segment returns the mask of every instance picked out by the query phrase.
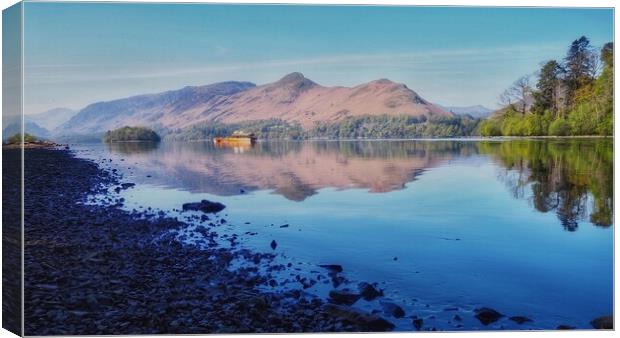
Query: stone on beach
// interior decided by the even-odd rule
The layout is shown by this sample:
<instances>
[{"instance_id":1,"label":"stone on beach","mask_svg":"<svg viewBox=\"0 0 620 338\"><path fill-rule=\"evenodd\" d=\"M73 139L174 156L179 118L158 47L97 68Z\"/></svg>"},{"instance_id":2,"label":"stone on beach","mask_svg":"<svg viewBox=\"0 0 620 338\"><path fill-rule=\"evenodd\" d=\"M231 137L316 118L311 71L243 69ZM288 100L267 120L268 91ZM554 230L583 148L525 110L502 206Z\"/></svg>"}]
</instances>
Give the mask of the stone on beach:
<instances>
[{"instance_id":1,"label":"stone on beach","mask_svg":"<svg viewBox=\"0 0 620 338\"><path fill-rule=\"evenodd\" d=\"M224 204L217 202L213 202L206 200L199 201L201 202L186 203L182 205L182 209L185 211L189 210L194 211L201 211L205 213L215 213L219 212L225 208Z\"/></svg>"},{"instance_id":2,"label":"stone on beach","mask_svg":"<svg viewBox=\"0 0 620 338\"><path fill-rule=\"evenodd\" d=\"M332 272L334 272L339 273L343 271L343 267L341 265L333 264L324 264L318 266L321 267L331 271Z\"/></svg>"},{"instance_id":3,"label":"stone on beach","mask_svg":"<svg viewBox=\"0 0 620 338\"><path fill-rule=\"evenodd\" d=\"M348 290L333 290L329 292L330 302L335 304L342 305L351 305L358 301L362 296L359 294L353 293Z\"/></svg>"},{"instance_id":4,"label":"stone on beach","mask_svg":"<svg viewBox=\"0 0 620 338\"><path fill-rule=\"evenodd\" d=\"M363 330L372 332L383 331L390 331L394 329L394 324L375 314L368 314L347 306L332 304L326 304L325 307L327 313L336 318L350 323L353 323L362 328Z\"/></svg>"},{"instance_id":5,"label":"stone on beach","mask_svg":"<svg viewBox=\"0 0 620 338\"><path fill-rule=\"evenodd\" d=\"M500 319L503 315L497 311L493 309L485 307L481 308L479 308L475 310L476 314L475 317L484 325L488 325Z\"/></svg>"},{"instance_id":6,"label":"stone on beach","mask_svg":"<svg viewBox=\"0 0 620 338\"><path fill-rule=\"evenodd\" d=\"M358 284L358 288L362 297L366 300L369 301L373 300L379 297L383 296L383 292L378 290L372 285L368 283L364 282Z\"/></svg>"},{"instance_id":7,"label":"stone on beach","mask_svg":"<svg viewBox=\"0 0 620 338\"><path fill-rule=\"evenodd\" d=\"M511 316L513 317L509 317L509 319L515 322L520 325L526 322L532 322L532 320L524 316Z\"/></svg>"},{"instance_id":8,"label":"stone on beach","mask_svg":"<svg viewBox=\"0 0 620 338\"><path fill-rule=\"evenodd\" d=\"M613 316L603 316L596 318L589 323L596 329L611 330L613 329Z\"/></svg>"},{"instance_id":9,"label":"stone on beach","mask_svg":"<svg viewBox=\"0 0 620 338\"><path fill-rule=\"evenodd\" d=\"M394 303L390 302L381 302L384 312L385 312L396 318L401 318L405 316L405 311L398 305Z\"/></svg>"},{"instance_id":10,"label":"stone on beach","mask_svg":"<svg viewBox=\"0 0 620 338\"><path fill-rule=\"evenodd\" d=\"M422 328L423 324L423 319L419 318L416 318L412 320L412 322L413 324L416 329L416 330L420 330Z\"/></svg>"}]
</instances>

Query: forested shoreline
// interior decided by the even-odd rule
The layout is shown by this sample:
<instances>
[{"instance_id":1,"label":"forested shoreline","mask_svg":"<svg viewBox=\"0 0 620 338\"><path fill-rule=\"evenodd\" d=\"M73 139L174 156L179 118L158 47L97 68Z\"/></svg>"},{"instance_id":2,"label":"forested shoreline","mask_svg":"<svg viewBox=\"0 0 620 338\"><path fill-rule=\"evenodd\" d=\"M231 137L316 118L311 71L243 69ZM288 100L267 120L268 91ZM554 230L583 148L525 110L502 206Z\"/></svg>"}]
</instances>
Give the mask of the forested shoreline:
<instances>
[{"instance_id":1,"label":"forested shoreline","mask_svg":"<svg viewBox=\"0 0 620 338\"><path fill-rule=\"evenodd\" d=\"M311 129L305 130L297 123L291 123L278 119L251 121L232 124L226 124L209 122L197 124L187 128L175 131L162 131L166 139L182 141L210 139L217 136L228 135L238 130L255 134L258 139L286 139L293 140L316 139L348 139L367 138L371 139L394 138L421 138L444 137L463 137L472 135L477 127L479 120L462 116L448 117L422 117L381 115L379 116L367 116L346 118L335 123L318 123Z\"/></svg>"},{"instance_id":2,"label":"forested shoreline","mask_svg":"<svg viewBox=\"0 0 620 338\"><path fill-rule=\"evenodd\" d=\"M571 43L564 59L560 61L550 60L543 64L536 77L536 83L532 84L531 76L521 77L501 95L500 100L506 107L480 123L478 131L481 136L547 136L613 135L613 43L609 42L599 50L591 46L589 39L583 36Z\"/></svg>"}]
</instances>

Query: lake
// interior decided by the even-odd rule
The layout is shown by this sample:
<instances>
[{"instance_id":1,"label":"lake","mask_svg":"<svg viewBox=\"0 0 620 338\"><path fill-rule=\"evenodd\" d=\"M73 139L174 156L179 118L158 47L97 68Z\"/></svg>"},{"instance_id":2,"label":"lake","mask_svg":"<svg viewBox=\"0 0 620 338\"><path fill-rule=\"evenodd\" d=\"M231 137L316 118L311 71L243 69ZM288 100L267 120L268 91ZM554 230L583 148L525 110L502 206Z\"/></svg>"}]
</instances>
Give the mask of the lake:
<instances>
[{"instance_id":1,"label":"lake","mask_svg":"<svg viewBox=\"0 0 620 338\"><path fill-rule=\"evenodd\" d=\"M591 319L613 313L613 141L609 139L549 139L541 140L435 140L260 142L253 147L217 148L210 142L146 144L79 145L74 147L78 156L106 162L105 166L122 171L124 179L137 185L121 193L127 210L151 208L182 219L187 216L178 212L182 204L206 199L226 204L227 225L214 228L224 241L234 236L247 249L278 254L278 259L294 267L299 274L312 277L320 269L319 264L341 264L348 281L339 287L355 289L358 282L378 283L388 300L402 306L407 316L392 320L400 330L411 330L411 315L424 319L425 326L446 330L501 329L554 329L560 324L589 329ZM507 316L486 327L473 317L474 308L490 307ZM354 306L371 311L382 311L387 306L380 301L360 301ZM275 288L300 287L293 276L281 275ZM324 297L333 286L319 282L305 290ZM177 236L189 246L197 235L192 224ZM524 316L532 320L518 325L509 316ZM275 251L270 246L271 240L278 242Z\"/></svg>"}]
</instances>

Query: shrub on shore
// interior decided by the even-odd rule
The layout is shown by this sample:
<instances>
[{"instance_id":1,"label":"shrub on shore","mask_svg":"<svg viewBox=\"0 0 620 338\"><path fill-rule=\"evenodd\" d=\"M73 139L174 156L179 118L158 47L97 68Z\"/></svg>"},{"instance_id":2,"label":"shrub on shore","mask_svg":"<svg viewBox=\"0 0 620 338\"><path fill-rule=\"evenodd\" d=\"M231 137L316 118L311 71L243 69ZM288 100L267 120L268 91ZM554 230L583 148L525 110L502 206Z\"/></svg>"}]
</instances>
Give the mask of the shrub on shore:
<instances>
[{"instance_id":1,"label":"shrub on shore","mask_svg":"<svg viewBox=\"0 0 620 338\"><path fill-rule=\"evenodd\" d=\"M22 133L18 133L11 136L7 139L7 144L18 144L22 142ZM27 133L24 133L23 138L24 143L29 143L41 141L39 139L32 135Z\"/></svg>"}]
</instances>

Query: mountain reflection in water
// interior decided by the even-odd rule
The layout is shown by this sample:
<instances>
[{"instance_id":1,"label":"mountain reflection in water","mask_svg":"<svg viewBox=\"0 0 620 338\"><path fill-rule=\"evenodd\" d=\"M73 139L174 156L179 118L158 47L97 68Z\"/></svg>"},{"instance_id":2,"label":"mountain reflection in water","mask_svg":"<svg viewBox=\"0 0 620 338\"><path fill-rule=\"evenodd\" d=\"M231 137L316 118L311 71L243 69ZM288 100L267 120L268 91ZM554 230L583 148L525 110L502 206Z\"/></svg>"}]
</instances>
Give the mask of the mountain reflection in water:
<instances>
[{"instance_id":1,"label":"mountain reflection in water","mask_svg":"<svg viewBox=\"0 0 620 338\"><path fill-rule=\"evenodd\" d=\"M217 148L210 142L148 144L134 143L119 143L107 145L108 151L115 156L124 157L131 163L136 164L136 182L182 189L191 192L230 196L254 190L270 190L294 201L302 201L317 193L319 189L329 187L339 189L359 188L374 193L384 193L401 189L428 169L458 161L492 160L498 167L498 178L504 183L515 198L528 200L534 209L541 212L555 212L565 230L575 231L579 221L586 220L597 226L606 227L612 225L613 201L613 141L608 139L575 139L571 140L495 140L473 141L468 140L426 141L349 141L261 142L250 148Z\"/></svg>"}]
</instances>

